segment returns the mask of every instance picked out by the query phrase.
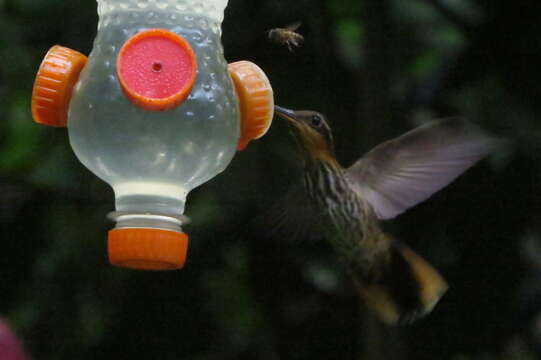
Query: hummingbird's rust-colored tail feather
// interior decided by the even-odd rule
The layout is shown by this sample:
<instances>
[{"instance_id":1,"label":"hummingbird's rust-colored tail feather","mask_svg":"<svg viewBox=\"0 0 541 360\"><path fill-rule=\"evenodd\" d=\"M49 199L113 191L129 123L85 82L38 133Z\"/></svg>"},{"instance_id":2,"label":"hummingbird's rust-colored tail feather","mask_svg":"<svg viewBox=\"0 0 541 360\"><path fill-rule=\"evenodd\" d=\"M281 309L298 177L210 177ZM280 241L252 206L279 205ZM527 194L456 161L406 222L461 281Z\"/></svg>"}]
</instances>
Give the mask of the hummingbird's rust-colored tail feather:
<instances>
[{"instance_id":1,"label":"hummingbird's rust-colored tail feather","mask_svg":"<svg viewBox=\"0 0 541 360\"><path fill-rule=\"evenodd\" d=\"M354 281L367 306L373 310L386 324L408 324L430 312L447 289L448 285L441 275L427 262L408 247L398 242L394 242L391 251L391 257L380 278L374 281L367 281L357 277Z\"/></svg>"}]
</instances>

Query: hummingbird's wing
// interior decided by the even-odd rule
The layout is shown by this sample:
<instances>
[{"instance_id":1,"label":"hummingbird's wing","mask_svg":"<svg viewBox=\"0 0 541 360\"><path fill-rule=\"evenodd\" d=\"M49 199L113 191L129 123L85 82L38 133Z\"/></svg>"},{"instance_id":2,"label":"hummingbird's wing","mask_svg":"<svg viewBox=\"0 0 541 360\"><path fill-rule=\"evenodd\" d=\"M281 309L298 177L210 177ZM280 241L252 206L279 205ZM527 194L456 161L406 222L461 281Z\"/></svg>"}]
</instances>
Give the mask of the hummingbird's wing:
<instances>
[{"instance_id":1,"label":"hummingbird's wing","mask_svg":"<svg viewBox=\"0 0 541 360\"><path fill-rule=\"evenodd\" d=\"M319 217L318 213L311 203L304 185L300 182L294 182L286 193L272 205L269 212L265 215L271 235L296 241L310 240L318 238L322 232L321 224L318 221Z\"/></svg>"},{"instance_id":2,"label":"hummingbird's wing","mask_svg":"<svg viewBox=\"0 0 541 360\"><path fill-rule=\"evenodd\" d=\"M451 182L463 172L488 154L495 144L495 139L487 135L478 127L460 118L449 118L425 124L397 138L379 145L365 155L347 170L347 176L354 190L370 203L380 219L390 219L428 198Z\"/></svg>"}]
</instances>

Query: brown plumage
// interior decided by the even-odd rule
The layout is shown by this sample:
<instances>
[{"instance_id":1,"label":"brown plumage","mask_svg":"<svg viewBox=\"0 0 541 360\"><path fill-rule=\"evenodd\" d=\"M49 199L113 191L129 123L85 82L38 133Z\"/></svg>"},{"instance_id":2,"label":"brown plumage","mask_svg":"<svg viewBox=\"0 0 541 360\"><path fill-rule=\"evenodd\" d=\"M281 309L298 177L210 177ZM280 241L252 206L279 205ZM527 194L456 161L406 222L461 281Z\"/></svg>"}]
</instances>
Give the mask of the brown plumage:
<instances>
[{"instance_id":1,"label":"brown plumage","mask_svg":"<svg viewBox=\"0 0 541 360\"><path fill-rule=\"evenodd\" d=\"M290 121L304 158L304 183L311 202L319 217L316 221L323 224L326 234L365 302L386 323L408 323L431 311L434 306L447 289L447 284L435 269L404 244L382 231L378 220L392 218L425 199L447 185L464 171L489 153L493 145L493 140L474 125L460 119L449 119L432 122L411 131L395 139L379 145L347 169L340 166L334 155L332 132L323 115L313 111L294 111L276 106L275 111L277 115Z\"/></svg>"}]
</instances>

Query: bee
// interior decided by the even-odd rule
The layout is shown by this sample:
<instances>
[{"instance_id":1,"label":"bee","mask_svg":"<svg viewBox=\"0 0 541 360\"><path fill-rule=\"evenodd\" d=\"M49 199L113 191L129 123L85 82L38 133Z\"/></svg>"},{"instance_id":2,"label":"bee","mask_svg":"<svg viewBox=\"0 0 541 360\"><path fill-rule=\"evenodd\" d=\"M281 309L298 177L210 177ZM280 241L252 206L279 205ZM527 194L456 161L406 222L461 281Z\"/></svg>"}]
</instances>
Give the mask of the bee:
<instances>
[{"instance_id":1,"label":"bee","mask_svg":"<svg viewBox=\"0 0 541 360\"><path fill-rule=\"evenodd\" d=\"M268 36L271 41L275 43L283 45L286 45L291 53L293 51L293 47L297 47L301 46L304 40L304 37L295 31L301 26L301 22L296 22L284 28L275 28L268 31Z\"/></svg>"}]
</instances>

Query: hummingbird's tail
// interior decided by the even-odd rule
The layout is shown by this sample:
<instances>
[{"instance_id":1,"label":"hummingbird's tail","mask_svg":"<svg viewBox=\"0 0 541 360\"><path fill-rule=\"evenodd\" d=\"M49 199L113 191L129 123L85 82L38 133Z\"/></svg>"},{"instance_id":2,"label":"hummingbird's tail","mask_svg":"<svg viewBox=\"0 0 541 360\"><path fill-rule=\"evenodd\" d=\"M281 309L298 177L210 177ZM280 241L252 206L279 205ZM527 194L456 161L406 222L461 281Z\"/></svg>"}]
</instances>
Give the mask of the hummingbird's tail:
<instances>
[{"instance_id":1,"label":"hummingbird's tail","mask_svg":"<svg viewBox=\"0 0 541 360\"><path fill-rule=\"evenodd\" d=\"M367 306L376 312L383 321L389 324L407 324L430 312L447 289L448 285L441 275L427 262L404 244L394 241L391 247L391 255L386 265L377 279L370 281L360 279L362 278L353 279Z\"/></svg>"}]
</instances>

